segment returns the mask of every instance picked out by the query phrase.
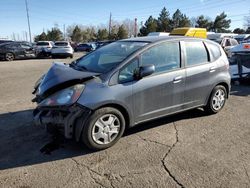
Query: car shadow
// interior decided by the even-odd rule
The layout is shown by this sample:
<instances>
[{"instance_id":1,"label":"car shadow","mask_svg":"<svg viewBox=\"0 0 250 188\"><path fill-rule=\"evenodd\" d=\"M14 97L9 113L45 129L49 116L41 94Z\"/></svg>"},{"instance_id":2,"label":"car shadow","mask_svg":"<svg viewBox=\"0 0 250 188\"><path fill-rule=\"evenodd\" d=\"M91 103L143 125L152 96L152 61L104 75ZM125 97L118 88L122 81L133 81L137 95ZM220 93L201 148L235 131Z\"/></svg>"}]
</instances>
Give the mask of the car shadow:
<instances>
[{"instance_id":1,"label":"car shadow","mask_svg":"<svg viewBox=\"0 0 250 188\"><path fill-rule=\"evenodd\" d=\"M242 81L240 85L235 85L235 84L231 86L231 90L230 95L241 96L249 96L250 94L250 81L249 79L247 83L247 81L243 82Z\"/></svg>"},{"instance_id":2,"label":"car shadow","mask_svg":"<svg viewBox=\"0 0 250 188\"><path fill-rule=\"evenodd\" d=\"M32 165L74 157L79 156L83 156L92 153L92 152L82 145L73 141L63 139L57 135L51 135L46 132L43 127L39 126L33 124L32 115L32 110L26 110L24 111L19 111L14 113L10 113L0 114L0 170L8 169L12 168ZM161 126L168 123L185 119L200 117L205 115L204 111L199 109L195 109L184 113L167 117L141 124L135 127L130 129L125 132L124 137L153 128L154 127Z\"/></svg>"}]
</instances>

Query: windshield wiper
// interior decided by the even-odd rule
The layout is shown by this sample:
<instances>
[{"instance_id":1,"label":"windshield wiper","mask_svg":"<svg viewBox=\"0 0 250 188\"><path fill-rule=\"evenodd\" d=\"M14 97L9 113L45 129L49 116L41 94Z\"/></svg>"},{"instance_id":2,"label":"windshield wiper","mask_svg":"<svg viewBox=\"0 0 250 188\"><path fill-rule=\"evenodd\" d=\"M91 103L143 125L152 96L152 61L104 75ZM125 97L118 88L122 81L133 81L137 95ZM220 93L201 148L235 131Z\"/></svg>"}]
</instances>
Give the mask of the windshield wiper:
<instances>
[{"instance_id":1,"label":"windshield wiper","mask_svg":"<svg viewBox=\"0 0 250 188\"><path fill-rule=\"evenodd\" d=\"M77 66L76 64L76 66L78 69L88 71L88 69L86 67L82 66Z\"/></svg>"},{"instance_id":2,"label":"windshield wiper","mask_svg":"<svg viewBox=\"0 0 250 188\"><path fill-rule=\"evenodd\" d=\"M68 65L74 69L84 71L88 71L88 69L86 67L82 66L78 66L76 62L74 61Z\"/></svg>"}]
</instances>

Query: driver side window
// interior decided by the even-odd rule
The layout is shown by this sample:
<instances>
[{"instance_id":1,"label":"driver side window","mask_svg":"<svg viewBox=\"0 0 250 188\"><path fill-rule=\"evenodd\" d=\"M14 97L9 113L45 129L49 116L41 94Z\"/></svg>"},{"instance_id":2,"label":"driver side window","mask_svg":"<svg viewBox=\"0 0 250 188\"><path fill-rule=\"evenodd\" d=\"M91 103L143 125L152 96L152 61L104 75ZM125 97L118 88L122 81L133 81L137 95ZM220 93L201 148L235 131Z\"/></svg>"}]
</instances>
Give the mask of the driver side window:
<instances>
[{"instance_id":1,"label":"driver side window","mask_svg":"<svg viewBox=\"0 0 250 188\"><path fill-rule=\"evenodd\" d=\"M27 44L21 44L21 47L25 49L31 49L33 47Z\"/></svg>"},{"instance_id":2,"label":"driver side window","mask_svg":"<svg viewBox=\"0 0 250 188\"><path fill-rule=\"evenodd\" d=\"M132 81L134 80L134 76L136 72L137 71L139 66L139 62L137 58L133 60L132 61L132 62L128 64L124 67L121 70L119 76L119 83L123 83Z\"/></svg>"}]
</instances>

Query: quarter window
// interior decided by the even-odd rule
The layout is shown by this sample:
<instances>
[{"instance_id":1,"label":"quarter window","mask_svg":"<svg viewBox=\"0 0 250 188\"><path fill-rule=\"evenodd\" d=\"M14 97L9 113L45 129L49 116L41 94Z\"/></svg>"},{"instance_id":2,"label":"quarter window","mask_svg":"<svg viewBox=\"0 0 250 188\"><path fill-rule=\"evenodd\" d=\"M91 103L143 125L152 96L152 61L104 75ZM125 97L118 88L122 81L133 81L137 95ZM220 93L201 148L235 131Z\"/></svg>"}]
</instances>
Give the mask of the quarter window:
<instances>
[{"instance_id":1,"label":"quarter window","mask_svg":"<svg viewBox=\"0 0 250 188\"><path fill-rule=\"evenodd\" d=\"M221 55L221 51L219 46L211 43L206 43L206 45L209 49L210 53L210 55L214 61L218 59Z\"/></svg>"},{"instance_id":2,"label":"quarter window","mask_svg":"<svg viewBox=\"0 0 250 188\"><path fill-rule=\"evenodd\" d=\"M186 62L187 66L197 65L198 64L202 64L208 62L208 54L206 49L203 43L204 42L185 42L186 50Z\"/></svg>"},{"instance_id":3,"label":"quarter window","mask_svg":"<svg viewBox=\"0 0 250 188\"><path fill-rule=\"evenodd\" d=\"M153 47L152 47L141 54L141 65L146 65L151 64L155 65L155 71L156 73L168 71L178 68L180 68L180 51L179 42L166 42L162 43Z\"/></svg>"}]
</instances>

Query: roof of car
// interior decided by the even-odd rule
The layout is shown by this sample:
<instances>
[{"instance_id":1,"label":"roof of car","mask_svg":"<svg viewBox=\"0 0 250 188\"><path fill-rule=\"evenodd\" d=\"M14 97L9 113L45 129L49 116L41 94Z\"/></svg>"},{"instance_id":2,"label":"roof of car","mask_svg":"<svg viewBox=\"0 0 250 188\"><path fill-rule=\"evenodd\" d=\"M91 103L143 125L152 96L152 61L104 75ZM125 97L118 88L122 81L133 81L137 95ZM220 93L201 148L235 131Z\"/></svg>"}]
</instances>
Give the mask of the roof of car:
<instances>
[{"instance_id":1,"label":"roof of car","mask_svg":"<svg viewBox=\"0 0 250 188\"><path fill-rule=\"evenodd\" d=\"M182 39L183 39L200 40L204 40L204 39L192 37L176 36L148 36L144 37L140 37L132 38L121 40L122 41L131 41L146 42L150 43L166 40Z\"/></svg>"},{"instance_id":2,"label":"roof of car","mask_svg":"<svg viewBox=\"0 0 250 188\"><path fill-rule=\"evenodd\" d=\"M36 43L43 43L44 42L51 43L53 41L39 41Z\"/></svg>"},{"instance_id":3,"label":"roof of car","mask_svg":"<svg viewBox=\"0 0 250 188\"><path fill-rule=\"evenodd\" d=\"M9 44L17 44L26 43L30 43L26 41L10 41L12 42L8 42L2 43L0 45L3 46Z\"/></svg>"}]
</instances>

